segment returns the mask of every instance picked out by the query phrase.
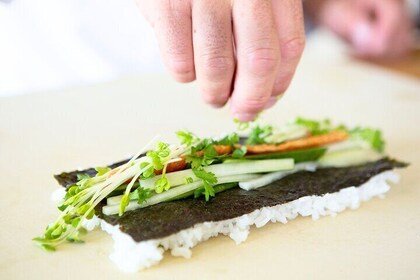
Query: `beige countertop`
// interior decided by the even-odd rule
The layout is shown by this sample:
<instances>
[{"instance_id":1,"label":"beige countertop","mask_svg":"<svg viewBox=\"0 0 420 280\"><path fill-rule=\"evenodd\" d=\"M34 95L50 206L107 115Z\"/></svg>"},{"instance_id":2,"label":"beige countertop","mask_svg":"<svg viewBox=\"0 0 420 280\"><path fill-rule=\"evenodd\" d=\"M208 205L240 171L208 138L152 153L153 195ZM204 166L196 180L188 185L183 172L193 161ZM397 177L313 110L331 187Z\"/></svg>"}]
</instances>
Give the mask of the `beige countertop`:
<instances>
[{"instance_id":1,"label":"beige countertop","mask_svg":"<svg viewBox=\"0 0 420 280\"><path fill-rule=\"evenodd\" d=\"M286 225L270 224L260 229L252 229L248 241L238 246L226 236L214 238L194 248L192 258L188 260L167 255L159 265L137 274L122 274L107 257L112 250L112 240L107 234L98 231L88 236L84 245L64 246L55 253L47 253L32 245L31 238L41 233L45 225L56 217L57 212L50 200L50 193L58 187L51 175L76 168L102 165L121 159L135 152L158 133L165 139L173 140L173 131L186 128L203 135L217 135L234 127L226 110L214 110L201 103L195 85L178 85L166 76L129 77L110 83L69 90L0 99L0 256L0 279L255 279L334 279L420 279L420 128L420 81L397 75L374 67L353 62L338 53L332 53L314 45L306 54L290 91L276 107L263 115L263 120L280 123L298 115L320 118L326 117L352 125L362 124L381 128L386 136L388 153L412 164L409 168L399 172L402 176L400 184L394 186L384 200L376 199L362 205L357 211L348 210L333 218L326 217L314 222L309 218L299 218Z\"/></svg>"}]
</instances>

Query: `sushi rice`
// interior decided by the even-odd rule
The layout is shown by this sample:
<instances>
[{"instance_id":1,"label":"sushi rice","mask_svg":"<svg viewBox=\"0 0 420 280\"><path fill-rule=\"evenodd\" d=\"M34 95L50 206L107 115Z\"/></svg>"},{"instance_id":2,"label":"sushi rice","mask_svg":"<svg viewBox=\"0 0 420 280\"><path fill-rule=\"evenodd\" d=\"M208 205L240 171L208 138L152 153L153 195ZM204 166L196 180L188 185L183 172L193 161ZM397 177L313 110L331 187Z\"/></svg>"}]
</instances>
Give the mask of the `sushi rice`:
<instances>
[{"instance_id":1,"label":"sushi rice","mask_svg":"<svg viewBox=\"0 0 420 280\"><path fill-rule=\"evenodd\" d=\"M102 229L110 235L114 241L114 250L109 257L123 272L135 272L159 263L163 258L165 250L169 250L173 256L181 256L185 258L190 258L192 254L191 249L199 243L221 234L229 236L237 244L244 242L248 236L251 226L262 227L269 222L280 222L284 224L300 215L305 217L310 215L314 221L323 216L334 216L347 208L354 209L358 208L361 202L367 201L375 197L382 197L390 188L388 181L397 183L399 178L397 174L392 171L385 171L371 178L359 187L351 186L334 193L330 193L320 196L306 196L290 202L270 207L264 207L236 218L215 222L206 222L197 224L192 227L163 238L137 242L133 240L131 236L119 230L119 225L113 226L95 216L92 220L85 221L83 225L87 230L91 230L100 225ZM53 196L56 200L59 196L58 191Z\"/></svg>"}]
</instances>

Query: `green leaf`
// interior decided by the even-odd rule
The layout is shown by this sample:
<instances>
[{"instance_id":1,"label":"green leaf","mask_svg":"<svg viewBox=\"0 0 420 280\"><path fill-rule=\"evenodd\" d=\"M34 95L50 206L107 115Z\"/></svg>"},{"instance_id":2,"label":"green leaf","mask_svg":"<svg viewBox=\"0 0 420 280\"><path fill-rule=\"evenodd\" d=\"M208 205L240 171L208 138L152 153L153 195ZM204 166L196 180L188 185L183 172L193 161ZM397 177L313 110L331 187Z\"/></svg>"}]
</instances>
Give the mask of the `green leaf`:
<instances>
[{"instance_id":1,"label":"green leaf","mask_svg":"<svg viewBox=\"0 0 420 280\"><path fill-rule=\"evenodd\" d=\"M87 204L85 204L79 207L76 212L78 213L76 214L83 215L88 211L91 206L88 202Z\"/></svg>"},{"instance_id":2,"label":"green leaf","mask_svg":"<svg viewBox=\"0 0 420 280\"><path fill-rule=\"evenodd\" d=\"M233 151L232 156L234 158L241 158L245 156L247 152L247 150L246 146L241 146L243 147L237 148Z\"/></svg>"},{"instance_id":3,"label":"green leaf","mask_svg":"<svg viewBox=\"0 0 420 280\"><path fill-rule=\"evenodd\" d=\"M67 214L62 217L63 221L67 224L71 224L71 223L73 219L73 217L69 214Z\"/></svg>"},{"instance_id":4,"label":"green leaf","mask_svg":"<svg viewBox=\"0 0 420 280\"><path fill-rule=\"evenodd\" d=\"M250 122L242 122L237 119L234 119L234 123L237 124L237 130L240 131L244 131L249 128L250 124Z\"/></svg>"},{"instance_id":5,"label":"green leaf","mask_svg":"<svg viewBox=\"0 0 420 280\"><path fill-rule=\"evenodd\" d=\"M204 187L201 187L194 190L194 198L198 198L203 195L204 195Z\"/></svg>"},{"instance_id":6,"label":"green leaf","mask_svg":"<svg viewBox=\"0 0 420 280\"><path fill-rule=\"evenodd\" d=\"M160 193L164 191L169 190L170 186L168 179L164 176L163 176L157 180L154 185L155 187L155 191L156 193Z\"/></svg>"},{"instance_id":7,"label":"green leaf","mask_svg":"<svg viewBox=\"0 0 420 280\"><path fill-rule=\"evenodd\" d=\"M105 174L111 170L111 168L105 167L96 167L95 169L97 172L96 176L101 176Z\"/></svg>"},{"instance_id":8,"label":"green leaf","mask_svg":"<svg viewBox=\"0 0 420 280\"><path fill-rule=\"evenodd\" d=\"M140 164L140 169L143 170L141 177L143 179L150 178L155 176L154 170L154 166L147 162L143 162L141 163Z\"/></svg>"},{"instance_id":9,"label":"green leaf","mask_svg":"<svg viewBox=\"0 0 420 280\"><path fill-rule=\"evenodd\" d=\"M204 190L205 200L208 201L209 201L210 197L214 197L215 196L215 192L213 186L207 182L205 180L204 182L204 186L203 184Z\"/></svg>"},{"instance_id":10,"label":"green leaf","mask_svg":"<svg viewBox=\"0 0 420 280\"><path fill-rule=\"evenodd\" d=\"M256 145L265 144L266 142L266 138L272 134L273 128L273 127L268 125L266 126L262 126L256 125L251 131L246 142L246 144L251 145Z\"/></svg>"},{"instance_id":11,"label":"green leaf","mask_svg":"<svg viewBox=\"0 0 420 280\"><path fill-rule=\"evenodd\" d=\"M295 119L294 124L303 126L306 128L310 131L312 135L319 135L328 133L335 130L346 130L344 126L340 126L336 127L332 125L330 120L329 119L325 119L320 121L310 119L299 117Z\"/></svg>"},{"instance_id":12,"label":"green leaf","mask_svg":"<svg viewBox=\"0 0 420 280\"><path fill-rule=\"evenodd\" d=\"M76 217L78 218L74 218L71 223L71 224L73 228L77 228L79 225L81 221L81 218L80 217Z\"/></svg>"},{"instance_id":13,"label":"green leaf","mask_svg":"<svg viewBox=\"0 0 420 280\"><path fill-rule=\"evenodd\" d=\"M48 244L39 244L40 247L46 251L56 251L56 250L55 246Z\"/></svg>"},{"instance_id":14,"label":"green leaf","mask_svg":"<svg viewBox=\"0 0 420 280\"><path fill-rule=\"evenodd\" d=\"M53 232L52 230L51 236L56 237L60 236L62 233L64 229L64 227L60 226L59 226L55 228Z\"/></svg>"},{"instance_id":15,"label":"green leaf","mask_svg":"<svg viewBox=\"0 0 420 280\"><path fill-rule=\"evenodd\" d=\"M79 173L75 176L77 176L77 180L79 181L89 179L90 177L88 174L84 173Z\"/></svg>"},{"instance_id":16,"label":"green leaf","mask_svg":"<svg viewBox=\"0 0 420 280\"><path fill-rule=\"evenodd\" d=\"M86 219L89 220L93 218L95 214L95 213L94 209L90 210L86 215Z\"/></svg>"},{"instance_id":17,"label":"green leaf","mask_svg":"<svg viewBox=\"0 0 420 280\"><path fill-rule=\"evenodd\" d=\"M371 147L375 150L379 152L383 152L384 150L385 143L380 130L368 128L362 128L358 127L356 128L351 130L350 133L350 137L354 139L360 139L370 144Z\"/></svg>"},{"instance_id":18,"label":"green leaf","mask_svg":"<svg viewBox=\"0 0 420 280\"><path fill-rule=\"evenodd\" d=\"M192 169L200 168L202 165L202 163L203 159L201 157L193 155L187 155L186 158L186 162L190 164Z\"/></svg>"},{"instance_id":19,"label":"green leaf","mask_svg":"<svg viewBox=\"0 0 420 280\"><path fill-rule=\"evenodd\" d=\"M137 202L138 204L142 204L148 200L152 195L152 191L149 189L144 189L143 187L139 187L136 189L137 195Z\"/></svg>"},{"instance_id":20,"label":"green leaf","mask_svg":"<svg viewBox=\"0 0 420 280\"><path fill-rule=\"evenodd\" d=\"M209 172L204 170L204 169L194 169L192 170L195 176L203 180L203 181L213 185L217 183L217 178L214 173Z\"/></svg>"},{"instance_id":21,"label":"green leaf","mask_svg":"<svg viewBox=\"0 0 420 280\"><path fill-rule=\"evenodd\" d=\"M238 134L234 133L233 133L226 135L226 136L219 140L213 142L215 143L212 144L217 145L229 145L231 146L236 144L239 143L239 138Z\"/></svg>"},{"instance_id":22,"label":"green leaf","mask_svg":"<svg viewBox=\"0 0 420 280\"><path fill-rule=\"evenodd\" d=\"M121 199L119 211L119 216L122 216L124 214L126 206L127 207L129 203L129 193L124 193Z\"/></svg>"},{"instance_id":23,"label":"green leaf","mask_svg":"<svg viewBox=\"0 0 420 280\"><path fill-rule=\"evenodd\" d=\"M45 238L40 237L36 237L32 239L34 241L38 243L46 243L51 241L49 240L48 240Z\"/></svg>"},{"instance_id":24,"label":"green leaf","mask_svg":"<svg viewBox=\"0 0 420 280\"><path fill-rule=\"evenodd\" d=\"M198 137L197 137L192 133L188 131L177 131L176 134L177 138L180 140L181 144L181 145L185 145L190 146L194 143L198 141L199 141Z\"/></svg>"},{"instance_id":25,"label":"green leaf","mask_svg":"<svg viewBox=\"0 0 420 280\"><path fill-rule=\"evenodd\" d=\"M84 243L84 241L80 239L79 232L77 231L67 237L66 240L72 243Z\"/></svg>"},{"instance_id":26,"label":"green leaf","mask_svg":"<svg viewBox=\"0 0 420 280\"><path fill-rule=\"evenodd\" d=\"M164 165L162 163L170 154L169 144L161 142L158 142L156 147L155 150L150 151L145 154L150 158L150 159L152 163L155 170L162 170Z\"/></svg>"},{"instance_id":27,"label":"green leaf","mask_svg":"<svg viewBox=\"0 0 420 280\"><path fill-rule=\"evenodd\" d=\"M69 206L63 203L57 206L58 210L60 210L62 212Z\"/></svg>"}]
</instances>

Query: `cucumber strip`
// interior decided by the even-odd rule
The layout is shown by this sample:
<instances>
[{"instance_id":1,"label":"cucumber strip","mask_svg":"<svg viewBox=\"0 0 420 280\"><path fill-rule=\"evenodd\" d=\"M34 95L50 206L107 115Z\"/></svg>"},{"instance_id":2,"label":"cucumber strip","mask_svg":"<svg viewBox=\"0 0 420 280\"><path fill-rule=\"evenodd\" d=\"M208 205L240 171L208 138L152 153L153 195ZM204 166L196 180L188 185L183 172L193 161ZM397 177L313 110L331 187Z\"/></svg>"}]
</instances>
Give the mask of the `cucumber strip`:
<instances>
[{"instance_id":1,"label":"cucumber strip","mask_svg":"<svg viewBox=\"0 0 420 280\"><path fill-rule=\"evenodd\" d=\"M125 210L128 211L149 206L163 202L171 200L183 194L193 191L198 188L203 186L202 181L199 181L187 184L170 189L169 190L153 196L147 200L147 201L140 205L135 201L130 201ZM233 182L237 182L249 180L262 176L258 174L241 174L235 175L222 177L218 178L218 183L221 184ZM104 215L109 215L119 214L119 203L102 207L102 211Z\"/></svg>"},{"instance_id":2,"label":"cucumber strip","mask_svg":"<svg viewBox=\"0 0 420 280\"><path fill-rule=\"evenodd\" d=\"M328 149L328 153L332 152L341 151L345 150L358 148L365 149L371 149L370 144L367 142L360 139L348 139L348 140L341 142L336 143L328 145L327 147Z\"/></svg>"},{"instance_id":3,"label":"cucumber strip","mask_svg":"<svg viewBox=\"0 0 420 280\"><path fill-rule=\"evenodd\" d=\"M317 160L324 155L327 150L327 148L323 147L317 147L319 148L315 148L300 150L298 150L286 152L270 153L266 154L261 154L245 156L244 158L246 159L250 159L254 160L257 159L272 159L293 158L295 162L295 163L311 161L315 161Z\"/></svg>"},{"instance_id":4,"label":"cucumber strip","mask_svg":"<svg viewBox=\"0 0 420 280\"><path fill-rule=\"evenodd\" d=\"M240 182L239 187L247 191L259 188L265 186L281 179L288 175L301 171L309 171L313 172L316 171L317 166L317 162L309 162L307 163L303 163L297 164L293 170L289 171L281 171L270 173L263 175L260 177L252 180Z\"/></svg>"},{"instance_id":5,"label":"cucumber strip","mask_svg":"<svg viewBox=\"0 0 420 280\"><path fill-rule=\"evenodd\" d=\"M275 131L273 131L272 135L271 135L266 138L266 142L269 143L280 143L291 140L299 139L304 137L307 136L308 132L309 132L307 128L303 126L299 125L294 125L288 124L290 125L287 125L283 128L279 130Z\"/></svg>"},{"instance_id":6,"label":"cucumber strip","mask_svg":"<svg viewBox=\"0 0 420 280\"><path fill-rule=\"evenodd\" d=\"M233 188L238 186L238 182L233 182L229 183L226 183L215 185L213 188L215 192L216 193L217 193ZM195 191L195 190L183 194L172 199L167 201L171 201L183 199L194 195Z\"/></svg>"},{"instance_id":7,"label":"cucumber strip","mask_svg":"<svg viewBox=\"0 0 420 280\"><path fill-rule=\"evenodd\" d=\"M231 163L216 164L204 167L205 170L214 174L218 177L251 173L265 173L284 170L291 170L294 166L294 160L290 158L285 159L272 159ZM178 186L186 183L186 178L191 178L195 181L199 180L193 173L192 169L189 169L180 171L168 173L165 175L172 187ZM144 188L149 189L154 189L154 183L162 176L161 175L140 181L140 185Z\"/></svg>"},{"instance_id":8,"label":"cucumber strip","mask_svg":"<svg viewBox=\"0 0 420 280\"><path fill-rule=\"evenodd\" d=\"M351 148L343 150L335 151L326 153L323 157L320 158L318 162L320 167L345 167L349 166L362 164L364 163L378 160L384 157L384 155L371 149L359 148Z\"/></svg>"}]
</instances>

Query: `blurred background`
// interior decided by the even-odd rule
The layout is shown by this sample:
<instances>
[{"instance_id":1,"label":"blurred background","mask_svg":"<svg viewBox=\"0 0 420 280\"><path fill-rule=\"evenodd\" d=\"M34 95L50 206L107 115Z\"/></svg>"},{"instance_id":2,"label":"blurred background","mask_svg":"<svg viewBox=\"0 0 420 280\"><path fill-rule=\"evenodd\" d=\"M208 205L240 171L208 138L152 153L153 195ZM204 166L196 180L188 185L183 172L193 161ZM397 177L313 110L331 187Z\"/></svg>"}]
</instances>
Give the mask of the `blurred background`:
<instances>
[{"instance_id":1,"label":"blurred background","mask_svg":"<svg viewBox=\"0 0 420 280\"><path fill-rule=\"evenodd\" d=\"M140 14L133 0L37 0L0 0L0 96L6 96L56 90L71 87L94 84L140 73L160 73L165 71L162 65L153 31ZM415 78L420 78L420 56L418 46L418 35L420 0L308 0L304 2L305 16L305 24L308 36L308 48L329 48L333 45L347 56L409 75ZM324 59L335 59L330 53Z\"/></svg>"}]
</instances>

